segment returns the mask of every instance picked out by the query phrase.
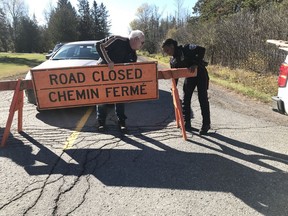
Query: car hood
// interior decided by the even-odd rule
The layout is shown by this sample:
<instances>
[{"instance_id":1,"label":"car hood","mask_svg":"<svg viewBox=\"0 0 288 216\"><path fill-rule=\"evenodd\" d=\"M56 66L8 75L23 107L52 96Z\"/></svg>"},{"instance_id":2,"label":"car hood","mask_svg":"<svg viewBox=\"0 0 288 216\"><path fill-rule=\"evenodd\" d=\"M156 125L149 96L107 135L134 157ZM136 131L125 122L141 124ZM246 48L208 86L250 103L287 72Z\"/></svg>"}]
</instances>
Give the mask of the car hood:
<instances>
[{"instance_id":1,"label":"car hood","mask_svg":"<svg viewBox=\"0 0 288 216\"><path fill-rule=\"evenodd\" d=\"M48 60L37 66L31 69L44 69L61 68L69 67L84 66L91 66L96 65L97 61L98 60L86 60L75 59L71 60ZM31 80L32 78L30 70L29 70L25 77L26 80Z\"/></svg>"},{"instance_id":2,"label":"car hood","mask_svg":"<svg viewBox=\"0 0 288 216\"><path fill-rule=\"evenodd\" d=\"M97 60L82 60L76 59L78 60L72 59L74 60L48 60L37 66L32 69L42 69L59 68L71 67L80 66L87 66L96 65Z\"/></svg>"}]
</instances>

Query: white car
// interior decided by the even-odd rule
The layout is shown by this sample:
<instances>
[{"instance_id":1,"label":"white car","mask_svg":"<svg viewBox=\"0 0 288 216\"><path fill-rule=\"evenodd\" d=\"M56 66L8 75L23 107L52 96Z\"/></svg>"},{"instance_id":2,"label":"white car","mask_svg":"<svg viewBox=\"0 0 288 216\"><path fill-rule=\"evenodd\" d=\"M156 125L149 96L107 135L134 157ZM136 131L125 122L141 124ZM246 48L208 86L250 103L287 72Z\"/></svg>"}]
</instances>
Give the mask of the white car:
<instances>
[{"instance_id":1,"label":"white car","mask_svg":"<svg viewBox=\"0 0 288 216\"><path fill-rule=\"evenodd\" d=\"M284 61L281 65L279 70L278 83L278 92L277 96L273 96L272 99L273 102L272 107L274 111L277 111L283 114L288 114L288 82L287 84L288 76L288 55L286 55L286 57ZM276 40L267 40L268 43L272 43L276 45L280 49L284 50L288 52L288 41Z\"/></svg>"},{"instance_id":2,"label":"white car","mask_svg":"<svg viewBox=\"0 0 288 216\"><path fill-rule=\"evenodd\" d=\"M75 42L65 43L59 50L50 57L50 59L33 68L34 69L40 69L59 68L68 67L81 66L85 66L96 65L97 60L99 59L99 55L96 49L95 45L97 41L79 41ZM25 90L25 94L29 103L36 104L36 100L34 92L31 88L27 90ZM32 79L30 70L25 77L26 80L30 80Z\"/></svg>"},{"instance_id":3,"label":"white car","mask_svg":"<svg viewBox=\"0 0 288 216\"><path fill-rule=\"evenodd\" d=\"M288 114L288 82L287 84L288 76L288 56L287 54L285 61L281 64L278 79L278 92L277 96L272 97L273 103L273 109L283 114Z\"/></svg>"}]
</instances>

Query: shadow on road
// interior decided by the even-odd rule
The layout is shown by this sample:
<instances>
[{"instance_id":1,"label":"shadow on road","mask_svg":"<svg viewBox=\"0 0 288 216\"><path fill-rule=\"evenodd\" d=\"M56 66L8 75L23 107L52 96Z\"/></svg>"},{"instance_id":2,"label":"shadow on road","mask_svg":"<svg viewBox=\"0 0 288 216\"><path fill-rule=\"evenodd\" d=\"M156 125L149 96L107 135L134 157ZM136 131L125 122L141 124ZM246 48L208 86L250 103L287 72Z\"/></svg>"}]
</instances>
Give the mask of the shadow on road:
<instances>
[{"instance_id":1,"label":"shadow on road","mask_svg":"<svg viewBox=\"0 0 288 216\"><path fill-rule=\"evenodd\" d=\"M152 129L154 128L158 130L167 126L171 121L172 123L175 119L171 93L163 90L159 90L159 99L155 100L133 102L125 104L125 113L128 118L126 122L127 126L131 128L136 127L144 127ZM89 109L94 109L90 116L82 131L91 131L90 126L95 126L96 122L96 110L95 106L91 107L86 107L63 109L49 110L45 110L38 113L35 117L49 125L55 126L60 128L64 128L74 130L77 123L85 113ZM107 124L114 124L117 121L114 113L114 109L112 106L110 116L107 117ZM115 122L113 123L113 118Z\"/></svg>"},{"instance_id":2,"label":"shadow on road","mask_svg":"<svg viewBox=\"0 0 288 216\"><path fill-rule=\"evenodd\" d=\"M12 133L10 133L6 142L6 144L4 147L0 147L0 157L3 157L10 158L12 161L21 166L33 165L35 163L35 159L32 153L32 147L30 146L24 145L24 143L20 140L14 137ZM2 141L2 137L4 133L5 128L0 128L0 141Z\"/></svg>"},{"instance_id":3,"label":"shadow on road","mask_svg":"<svg viewBox=\"0 0 288 216\"><path fill-rule=\"evenodd\" d=\"M1 153L2 157L8 157L20 165L31 175L45 175L61 174L65 176L71 175L80 177L88 174L93 175L103 183L108 186L134 187L153 188L162 188L176 190L190 190L231 193L240 199L245 203L257 211L265 215L288 215L287 203L288 193L288 174L271 165L266 164L263 159L288 165L288 159L287 155L277 153L245 143L217 134L204 138L212 144L205 145L193 141L193 143L217 151L234 158L270 169L272 172L265 172L256 170L237 162L215 154L195 153L183 152L172 148L152 138L145 136L140 132L132 136L124 136L120 138L125 142L137 148L137 150L103 149L71 149L63 151L61 155L57 155L27 134L22 133L23 136L41 150L35 155L32 154L32 148L24 146L18 150L13 147L13 154L7 150ZM235 146L241 149L251 150L256 154L246 155L229 147L230 146ZM68 163L61 158L63 154L67 154L78 163ZM145 141L161 150L157 150L144 144ZM33 161L40 161L43 165L34 165ZM220 148L212 148L212 146L218 144ZM219 144L220 141L225 144Z\"/></svg>"},{"instance_id":4,"label":"shadow on road","mask_svg":"<svg viewBox=\"0 0 288 216\"><path fill-rule=\"evenodd\" d=\"M187 190L230 193L260 213L273 216L288 215L287 201L288 197L288 174L277 167L277 164L288 166L288 156L230 138L217 133L201 138L206 140L205 144L192 140L188 141L194 145L198 145L211 150L218 154L184 152L172 148L159 141L144 134L146 126L151 127L156 125L161 129L174 120L174 113L170 92L161 91L159 100L127 104L127 113L129 117L128 126L137 127L133 134L119 137L125 144L136 148L130 149L68 149L58 155L25 133L21 135L40 150L36 154L32 154L32 147L19 143L2 151L0 156L9 158L24 168L29 175L48 175L61 174L65 176L81 176L89 174L94 176L105 185L110 186L154 188L159 188L177 190ZM62 126L63 118L68 118L71 114L65 116L66 111L50 111L45 114L40 113L37 117L43 121L56 126ZM62 158L65 153L77 163L69 163ZM72 110L78 117L79 109ZM90 116L91 121L95 121L95 116ZM35 162L42 162L42 165L35 165ZM86 111L83 107L81 115ZM250 150L250 154L242 153Z\"/></svg>"}]
</instances>

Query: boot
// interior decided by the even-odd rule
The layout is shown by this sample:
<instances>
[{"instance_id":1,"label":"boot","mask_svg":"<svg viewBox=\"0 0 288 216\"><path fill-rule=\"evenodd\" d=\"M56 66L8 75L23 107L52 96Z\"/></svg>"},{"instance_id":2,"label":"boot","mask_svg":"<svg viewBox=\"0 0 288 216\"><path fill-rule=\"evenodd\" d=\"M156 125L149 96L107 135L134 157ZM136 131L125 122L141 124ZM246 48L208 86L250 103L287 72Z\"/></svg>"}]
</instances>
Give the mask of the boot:
<instances>
[{"instance_id":1,"label":"boot","mask_svg":"<svg viewBox=\"0 0 288 216\"><path fill-rule=\"evenodd\" d=\"M118 123L120 131L124 132L122 133L127 133L127 129L126 125L125 120L118 120Z\"/></svg>"},{"instance_id":2,"label":"boot","mask_svg":"<svg viewBox=\"0 0 288 216\"><path fill-rule=\"evenodd\" d=\"M98 132L104 132L105 130L105 121L101 120L98 120L98 127L97 125Z\"/></svg>"},{"instance_id":3,"label":"boot","mask_svg":"<svg viewBox=\"0 0 288 216\"><path fill-rule=\"evenodd\" d=\"M199 132L201 136L202 135L207 135L208 134L208 130L211 128L210 125L203 125Z\"/></svg>"}]
</instances>

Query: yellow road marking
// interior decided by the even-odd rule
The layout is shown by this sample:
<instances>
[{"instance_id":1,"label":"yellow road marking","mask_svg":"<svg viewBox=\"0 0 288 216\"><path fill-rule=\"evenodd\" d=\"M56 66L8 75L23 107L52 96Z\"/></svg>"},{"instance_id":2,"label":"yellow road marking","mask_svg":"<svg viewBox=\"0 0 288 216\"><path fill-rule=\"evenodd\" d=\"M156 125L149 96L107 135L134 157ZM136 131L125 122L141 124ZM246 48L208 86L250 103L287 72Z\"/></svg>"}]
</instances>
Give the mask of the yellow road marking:
<instances>
[{"instance_id":1,"label":"yellow road marking","mask_svg":"<svg viewBox=\"0 0 288 216\"><path fill-rule=\"evenodd\" d=\"M86 112L84 115L77 124L76 128L75 129L67 139L64 144L64 148L62 149L66 150L72 147L75 141L78 137L78 136L80 133L83 127L87 121L93 110L93 109L91 106Z\"/></svg>"}]
</instances>

